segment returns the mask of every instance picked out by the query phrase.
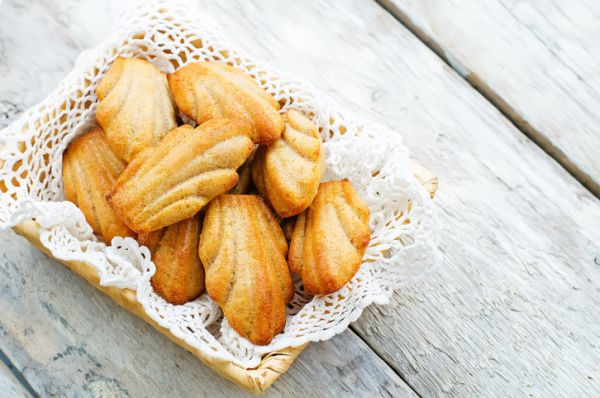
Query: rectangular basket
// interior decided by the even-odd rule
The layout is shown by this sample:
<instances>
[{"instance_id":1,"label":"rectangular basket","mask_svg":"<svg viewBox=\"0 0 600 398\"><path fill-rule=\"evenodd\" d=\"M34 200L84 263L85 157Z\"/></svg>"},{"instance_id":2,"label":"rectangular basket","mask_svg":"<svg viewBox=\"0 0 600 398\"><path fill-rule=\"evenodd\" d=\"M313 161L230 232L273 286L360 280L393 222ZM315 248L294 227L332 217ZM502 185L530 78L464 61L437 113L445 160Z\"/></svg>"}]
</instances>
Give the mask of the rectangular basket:
<instances>
[{"instance_id":1,"label":"rectangular basket","mask_svg":"<svg viewBox=\"0 0 600 398\"><path fill-rule=\"evenodd\" d=\"M252 369L246 369L230 362L208 357L201 352L174 335L167 329L162 327L148 316L141 305L136 299L136 291L129 289L123 289L112 286L100 286L99 277L94 267L84 262L76 261L65 261L54 258L48 249L43 246L39 237L39 225L34 221L26 221L12 228L16 233L25 238L41 251L64 265L77 274L81 276L97 289L112 298L117 304L139 317L175 343L190 352L222 376L254 393L264 392L270 385L290 367L293 362L307 345L271 352L263 357L259 365ZM412 167L415 176L429 193L433 197L437 189L437 178L428 170L413 162Z\"/></svg>"}]
</instances>

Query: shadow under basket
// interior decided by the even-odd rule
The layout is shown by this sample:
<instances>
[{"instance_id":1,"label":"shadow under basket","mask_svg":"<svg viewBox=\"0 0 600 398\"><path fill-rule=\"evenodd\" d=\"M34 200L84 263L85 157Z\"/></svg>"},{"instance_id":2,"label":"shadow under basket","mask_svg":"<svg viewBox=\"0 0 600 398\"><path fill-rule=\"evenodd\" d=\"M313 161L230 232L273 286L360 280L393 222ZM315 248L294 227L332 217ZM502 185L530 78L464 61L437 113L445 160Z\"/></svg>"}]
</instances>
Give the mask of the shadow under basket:
<instances>
[{"instance_id":1,"label":"shadow under basket","mask_svg":"<svg viewBox=\"0 0 600 398\"><path fill-rule=\"evenodd\" d=\"M55 259L85 279L94 287L110 297L119 305L140 318L178 345L190 352L222 376L254 393L261 393L267 390L273 382L287 370L306 346L290 347L265 354L257 367L250 369L246 369L230 362L209 357L174 335L167 329L159 325L147 315L142 306L137 300L135 291L127 288L123 289L112 286L100 286L98 273L93 266L84 262L76 261L66 261ZM25 238L41 251L53 258L52 254L41 244L39 236L39 225L34 221L26 221L12 228L16 233ZM420 165L413 163L412 167L414 175L433 198L438 186L437 177Z\"/></svg>"}]
</instances>

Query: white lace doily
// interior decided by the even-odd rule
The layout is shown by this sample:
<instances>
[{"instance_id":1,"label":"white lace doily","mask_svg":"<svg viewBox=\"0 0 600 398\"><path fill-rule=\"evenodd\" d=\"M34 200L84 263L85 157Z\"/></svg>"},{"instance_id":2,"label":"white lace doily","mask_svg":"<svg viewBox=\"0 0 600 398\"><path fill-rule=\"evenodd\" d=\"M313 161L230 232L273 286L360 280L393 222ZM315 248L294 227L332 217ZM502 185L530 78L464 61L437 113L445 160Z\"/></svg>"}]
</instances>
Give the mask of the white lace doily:
<instances>
[{"instance_id":1,"label":"white lace doily","mask_svg":"<svg viewBox=\"0 0 600 398\"><path fill-rule=\"evenodd\" d=\"M102 284L135 289L139 301L153 320L207 355L234 362L244 367L255 367L266 352L330 338L341 332L371 303L386 304L394 289L428 269L435 263L437 224L433 205L427 194L411 173L409 155L398 134L382 126L353 118L308 84L285 76L247 57L222 38L219 31L201 11L192 12L187 4L185 9L170 2L159 2L142 7L123 15L119 29L98 46L81 54L71 72L48 98L28 111L0 133L0 215L0 228L4 229L33 218L41 225L41 241L57 259L84 260L97 268ZM70 141L86 130L93 121L97 100L95 89L102 75L117 56L145 58L168 74L184 64L200 60L226 62L248 73L265 89L284 104L282 112L294 107L311 117L318 127L324 140L327 170L324 179L349 178L369 207L372 238L359 272L343 289L329 296L311 298L303 294L300 283L296 279L296 296L289 307L285 330L267 346L256 346L237 335L223 318L217 305L205 294L195 301L179 306L170 305L153 292L150 281L155 269L147 249L130 238L115 238L109 247L97 239L78 208L64 199L62 183L62 153Z\"/></svg>"}]
</instances>

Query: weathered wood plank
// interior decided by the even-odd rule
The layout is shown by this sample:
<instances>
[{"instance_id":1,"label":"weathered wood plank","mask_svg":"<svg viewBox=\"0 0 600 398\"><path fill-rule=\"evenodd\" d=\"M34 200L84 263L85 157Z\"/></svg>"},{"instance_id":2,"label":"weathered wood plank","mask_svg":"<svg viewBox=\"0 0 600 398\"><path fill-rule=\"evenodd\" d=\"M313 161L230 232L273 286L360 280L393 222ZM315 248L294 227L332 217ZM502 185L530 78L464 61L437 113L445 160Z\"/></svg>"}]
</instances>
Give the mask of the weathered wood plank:
<instances>
[{"instance_id":1,"label":"weathered wood plank","mask_svg":"<svg viewBox=\"0 0 600 398\"><path fill-rule=\"evenodd\" d=\"M39 395L76 396L171 396L246 396L245 392L218 376L192 356L170 342L147 325L121 309L78 277L34 249L21 239L9 233L1 233L0 238L0 314L0 345ZM6 74L0 75L0 111L0 129L18 112L44 97L70 69L76 55L84 48L92 45L101 38L103 29L110 28L108 13L101 9L91 18L96 2L63 2L53 5L45 2L25 7L16 2L5 1L0 7L0 67ZM352 392L357 395L415 397L409 387L352 332L348 331L334 340L309 346L290 369L265 396L342 395ZM33 56L39 47L50 46L54 51L41 50L43 58Z\"/></svg>"},{"instance_id":2,"label":"weathered wood plank","mask_svg":"<svg viewBox=\"0 0 600 398\"><path fill-rule=\"evenodd\" d=\"M206 9L224 24L224 30L242 46L284 70L306 78L356 112L390 124L403 134L417 160L440 175L440 188L435 202L439 205L442 229L441 246L443 261L438 270L397 294L392 305L369 308L354 326L372 346L386 358L421 396L591 396L600 394L600 322L598 313L600 276L600 202L527 138L386 12L370 1L282 3L274 0L257 4L234 2L235 13L228 12L212 1Z\"/></svg>"},{"instance_id":3,"label":"weathered wood plank","mask_svg":"<svg viewBox=\"0 0 600 398\"><path fill-rule=\"evenodd\" d=\"M0 362L0 391L4 396L11 397L31 397L31 395L23 385L19 381L4 362Z\"/></svg>"},{"instance_id":4,"label":"weathered wood plank","mask_svg":"<svg viewBox=\"0 0 600 398\"><path fill-rule=\"evenodd\" d=\"M550 1L478 0L452 2L440 0L378 0L451 64L454 68L482 92L513 121L591 190L600 197L600 136L597 131L600 124L600 80L597 73L597 61L600 56L600 2L593 0Z\"/></svg>"},{"instance_id":5,"label":"weathered wood plank","mask_svg":"<svg viewBox=\"0 0 600 398\"><path fill-rule=\"evenodd\" d=\"M436 171L442 179L438 197L443 231L442 246L444 261L440 268L417 284L404 289L395 298L395 307L371 307L354 327L424 396L518 396L527 395L590 396L598 392L600 328L595 308L598 304L599 269L593 262L598 253L600 210L598 201L576 183L567 173L524 137L399 24L372 2L364 0L328 4L321 2L278 2L273 0L254 4L241 1L231 2L226 10L220 2L206 2L202 4L223 23L225 32L248 51L289 72L303 76L361 115L374 117L397 128L404 135L417 160ZM335 377L325 376L324 380L335 383ZM324 359L315 355L318 364Z\"/></svg>"},{"instance_id":6,"label":"weathered wood plank","mask_svg":"<svg viewBox=\"0 0 600 398\"><path fill-rule=\"evenodd\" d=\"M5 231L0 236L0 346L40 396L197 396L208 395L218 397L248 396L245 391L214 373L193 356L169 341L142 321L120 308L108 298L61 265L33 249L25 240ZM352 332L348 331L337 338L323 343L309 346L292 367L264 396L336 396L351 392L360 396L416 397L408 386Z\"/></svg>"}]
</instances>

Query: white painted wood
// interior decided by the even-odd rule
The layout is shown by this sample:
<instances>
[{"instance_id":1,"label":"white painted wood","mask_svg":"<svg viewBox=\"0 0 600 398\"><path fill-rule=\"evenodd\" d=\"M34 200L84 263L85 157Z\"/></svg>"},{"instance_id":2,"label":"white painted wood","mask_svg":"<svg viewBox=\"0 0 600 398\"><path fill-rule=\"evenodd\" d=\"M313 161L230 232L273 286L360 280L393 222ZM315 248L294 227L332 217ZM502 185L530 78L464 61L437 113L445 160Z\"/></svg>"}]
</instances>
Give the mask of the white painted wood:
<instances>
[{"instance_id":1,"label":"white painted wood","mask_svg":"<svg viewBox=\"0 0 600 398\"><path fill-rule=\"evenodd\" d=\"M592 396L600 394L600 321L597 309L600 304L600 202L515 128L400 24L371 0L336 2L265 0L257 3L238 0L229 2L205 1L202 5L221 22L227 34L249 52L286 71L308 79L358 114L390 124L403 134L416 159L440 176L440 188L436 200L440 208L442 262L437 270L397 293L391 306L370 307L354 327L422 396ZM270 391L310 395L311 391L343 395L378 372L369 361L358 365L349 360L341 378L318 346L311 346L315 362L305 362L304 357ZM159 360L167 343L149 331L142 335L124 330L144 328L111 305L104 310L114 317L103 344L116 334L132 335L122 354L105 353L113 367L127 359L147 365ZM68 319L90 332L86 294L95 304L105 299L88 289L62 305L81 303L85 308ZM54 301L72 289L74 276L57 270L58 280L65 280L54 293ZM207 390L217 389L215 377L204 379L200 364L191 372ZM154 341L160 353L148 353L132 340ZM58 283L42 274L29 291ZM298 375L293 388L283 385L306 363L307 376ZM28 280L39 273L46 264L38 264L22 276ZM357 342L344 342L340 336L325 344L337 344L346 349ZM178 380L186 389L189 375L177 377L169 373L164 377ZM54 369L50 377L65 378L64 373ZM88 342L85 348L97 347L97 342ZM342 379L349 391L336 385Z\"/></svg>"},{"instance_id":2,"label":"white painted wood","mask_svg":"<svg viewBox=\"0 0 600 398\"><path fill-rule=\"evenodd\" d=\"M0 362L0 395L8 397L30 397L31 395L26 389L18 380L7 366L2 362Z\"/></svg>"},{"instance_id":3,"label":"white painted wood","mask_svg":"<svg viewBox=\"0 0 600 398\"><path fill-rule=\"evenodd\" d=\"M249 395L245 390L224 379L202 364L198 359L172 343L144 322L121 308L78 276L33 248L27 241L9 232L1 232L0 238L0 345L15 366L40 396L181 397L243 397ZM360 396L417 397L407 385L352 332L348 331L335 339L308 347L290 369L263 396L267 397L322 396L343 396L351 393ZM2 393L2 374L0 374L0 397Z\"/></svg>"},{"instance_id":4,"label":"white painted wood","mask_svg":"<svg viewBox=\"0 0 600 398\"><path fill-rule=\"evenodd\" d=\"M459 72L485 93L543 147L566 166L600 197L600 112L600 77L598 73L598 60L600 56L600 2L596 0L485 0L450 1L446 0L380 0L382 4L434 46Z\"/></svg>"},{"instance_id":5,"label":"white painted wood","mask_svg":"<svg viewBox=\"0 0 600 398\"><path fill-rule=\"evenodd\" d=\"M442 229L441 249L443 260L438 269L415 285L404 287L391 306L372 307L354 325L372 347L384 356L421 396L556 396L569 397L600 395L600 321L598 316L600 275L600 202L504 118L504 117L382 9L371 3L358 0L339 4L262 2L260 7L238 1L233 23L217 6L208 8L226 22L225 30L248 49L259 51L262 57L283 69L305 77L362 115L369 115L395 127L405 137L417 160L440 175L440 189L435 201L439 204ZM251 28L253 35L243 34Z\"/></svg>"},{"instance_id":6,"label":"white painted wood","mask_svg":"<svg viewBox=\"0 0 600 398\"><path fill-rule=\"evenodd\" d=\"M270 62L292 73L301 75L362 115L370 115L395 127L404 135L417 160L440 175L440 189L436 201L439 205L443 233L441 243L443 260L439 269L414 286L408 286L397 295L392 306L369 308L354 327L423 396L590 396L599 394L600 330L598 317L600 270L594 259L600 255L600 202L523 135L381 8L369 2L357 1L331 4L307 2L297 3L261 2L261 8L239 1L233 17L216 6L207 8L225 23L229 35Z\"/></svg>"},{"instance_id":7,"label":"white painted wood","mask_svg":"<svg viewBox=\"0 0 600 398\"><path fill-rule=\"evenodd\" d=\"M123 310L84 281L57 263L38 252L22 239L9 232L0 234L0 346L40 396L202 396L221 397L248 396L245 391L217 375L191 355L175 345L143 322ZM0 68L0 114L0 128L18 113L46 96L69 70L77 54L101 39L103 30L110 28L108 12L96 2L65 1L58 3L42 2L25 6L15 1L4 1L0 7ZM292 367L264 396L342 396L346 395L415 397L413 391L352 332L348 331L334 340L309 346ZM3 396L2 377L0 372L0 396Z\"/></svg>"}]
</instances>

